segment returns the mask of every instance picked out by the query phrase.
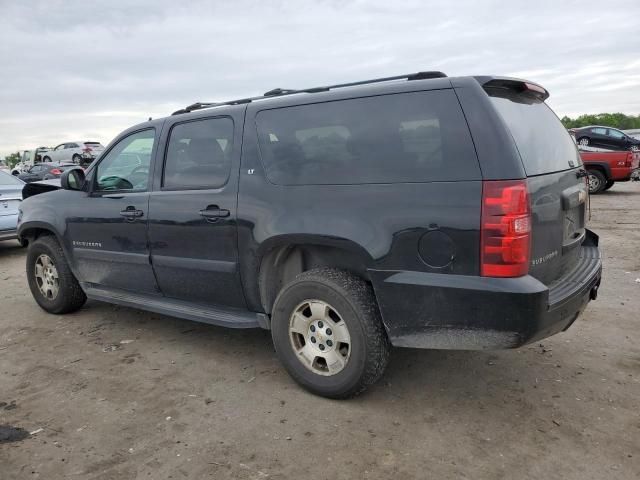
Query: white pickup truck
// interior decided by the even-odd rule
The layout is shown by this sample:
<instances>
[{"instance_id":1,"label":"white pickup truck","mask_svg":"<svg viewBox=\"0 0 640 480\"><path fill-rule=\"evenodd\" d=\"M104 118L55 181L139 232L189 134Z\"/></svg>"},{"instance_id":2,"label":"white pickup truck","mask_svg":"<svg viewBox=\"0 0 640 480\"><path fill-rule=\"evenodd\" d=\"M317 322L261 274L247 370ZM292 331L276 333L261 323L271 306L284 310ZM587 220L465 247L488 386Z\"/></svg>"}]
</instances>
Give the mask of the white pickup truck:
<instances>
[{"instance_id":1,"label":"white pickup truck","mask_svg":"<svg viewBox=\"0 0 640 480\"><path fill-rule=\"evenodd\" d=\"M39 147L34 150L23 150L21 157L20 162L15 165L11 171L12 175L16 176L26 172L34 165L39 162L43 161L43 158L51 149L47 147Z\"/></svg>"}]
</instances>

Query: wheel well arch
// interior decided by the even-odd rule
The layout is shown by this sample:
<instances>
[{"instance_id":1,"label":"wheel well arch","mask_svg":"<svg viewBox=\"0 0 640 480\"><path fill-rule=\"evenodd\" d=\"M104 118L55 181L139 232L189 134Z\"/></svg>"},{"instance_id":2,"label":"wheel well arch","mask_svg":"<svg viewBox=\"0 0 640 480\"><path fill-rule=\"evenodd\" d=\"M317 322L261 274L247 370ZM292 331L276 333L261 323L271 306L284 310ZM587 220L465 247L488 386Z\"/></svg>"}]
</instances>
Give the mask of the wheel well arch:
<instances>
[{"instance_id":1,"label":"wheel well arch","mask_svg":"<svg viewBox=\"0 0 640 480\"><path fill-rule=\"evenodd\" d=\"M592 170L597 170L604 174L607 180L609 180L611 176L610 168L608 164L598 163L591 163L584 166L587 171Z\"/></svg>"},{"instance_id":2,"label":"wheel well arch","mask_svg":"<svg viewBox=\"0 0 640 480\"><path fill-rule=\"evenodd\" d=\"M20 229L19 234L19 239L23 239L31 243L36 240L42 236L47 235L51 235L57 238L57 236L53 229L44 226L38 225L32 226L27 226Z\"/></svg>"},{"instance_id":3,"label":"wheel well arch","mask_svg":"<svg viewBox=\"0 0 640 480\"><path fill-rule=\"evenodd\" d=\"M258 274L258 286L261 304L266 314L270 314L276 298L283 286L294 279L300 273L322 267L331 267L347 271L369 282L371 281L367 269L372 261L371 257L362 249L351 246L328 245L320 242L309 242L299 243L278 244L271 248L261 257Z\"/></svg>"}]
</instances>

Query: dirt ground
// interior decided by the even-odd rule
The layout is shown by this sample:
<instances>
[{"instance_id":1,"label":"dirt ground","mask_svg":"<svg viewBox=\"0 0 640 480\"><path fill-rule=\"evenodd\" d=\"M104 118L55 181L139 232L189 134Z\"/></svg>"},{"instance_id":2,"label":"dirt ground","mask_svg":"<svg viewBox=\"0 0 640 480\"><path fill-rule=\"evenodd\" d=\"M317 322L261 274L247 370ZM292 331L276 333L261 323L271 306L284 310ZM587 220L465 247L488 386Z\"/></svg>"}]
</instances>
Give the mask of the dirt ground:
<instances>
[{"instance_id":1,"label":"dirt ground","mask_svg":"<svg viewBox=\"0 0 640 480\"><path fill-rule=\"evenodd\" d=\"M122 479L141 478L163 479L202 478L267 479L300 478L329 479L448 478L561 479L640 479L640 279L640 184L617 184L607 193L593 197L591 227L600 235L605 257L604 278L599 297L568 332L517 350L490 352L395 350L383 380L364 395L350 401L331 401L310 395L295 385L277 361L267 331L234 331L95 302L73 315L54 316L43 313L31 298L24 276L25 252L14 242L0 243L0 425L24 429L13 433L14 441L0 443L0 480L38 478Z\"/></svg>"}]
</instances>

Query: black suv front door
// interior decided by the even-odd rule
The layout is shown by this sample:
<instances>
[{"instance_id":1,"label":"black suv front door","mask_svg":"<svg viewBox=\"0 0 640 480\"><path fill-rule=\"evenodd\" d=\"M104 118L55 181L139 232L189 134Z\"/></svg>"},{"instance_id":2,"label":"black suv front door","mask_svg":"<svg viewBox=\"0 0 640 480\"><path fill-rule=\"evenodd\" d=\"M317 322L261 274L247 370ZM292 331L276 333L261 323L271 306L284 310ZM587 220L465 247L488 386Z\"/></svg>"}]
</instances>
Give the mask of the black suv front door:
<instances>
[{"instance_id":1,"label":"black suv front door","mask_svg":"<svg viewBox=\"0 0 640 480\"><path fill-rule=\"evenodd\" d=\"M242 127L242 108L237 108L238 115L203 118L186 121L177 119L165 126L162 143L165 153L163 168L158 167L149 206L149 234L152 263L161 292L167 297L201 304L234 307L245 307L238 266L236 216L238 176Z\"/></svg>"},{"instance_id":2,"label":"black suv front door","mask_svg":"<svg viewBox=\"0 0 640 480\"><path fill-rule=\"evenodd\" d=\"M151 128L132 133L124 137L105 154L89 175L90 193L82 205L73 207L79 215L67 219L67 233L81 281L104 287L128 290L143 293L159 293L149 258L148 238L147 238L149 190L157 134L155 129Z\"/></svg>"}]
</instances>

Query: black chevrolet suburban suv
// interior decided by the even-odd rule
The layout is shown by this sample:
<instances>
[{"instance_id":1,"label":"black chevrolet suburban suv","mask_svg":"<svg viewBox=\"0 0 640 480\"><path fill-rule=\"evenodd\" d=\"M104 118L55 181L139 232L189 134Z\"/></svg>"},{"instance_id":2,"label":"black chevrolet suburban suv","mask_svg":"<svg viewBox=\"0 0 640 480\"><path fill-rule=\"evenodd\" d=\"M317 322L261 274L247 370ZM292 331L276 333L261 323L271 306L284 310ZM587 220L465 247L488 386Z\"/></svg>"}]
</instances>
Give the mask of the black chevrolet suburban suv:
<instances>
[{"instance_id":1,"label":"black chevrolet suburban suv","mask_svg":"<svg viewBox=\"0 0 640 480\"><path fill-rule=\"evenodd\" d=\"M60 314L77 310L90 298L226 327L270 329L276 353L294 380L314 393L338 399L358 394L383 374L391 346L442 349L485 349L514 348L567 329L596 295L602 274L597 235L585 228L588 200L584 170L574 142L545 101L549 95L543 87L524 80L486 76L450 78L439 72L422 73L300 90L275 89L262 96L221 103L197 103L166 117L137 125L121 133L89 169L65 171L59 186L33 184L25 188L18 233L28 244L27 277L34 298L45 311Z\"/></svg>"}]
</instances>

